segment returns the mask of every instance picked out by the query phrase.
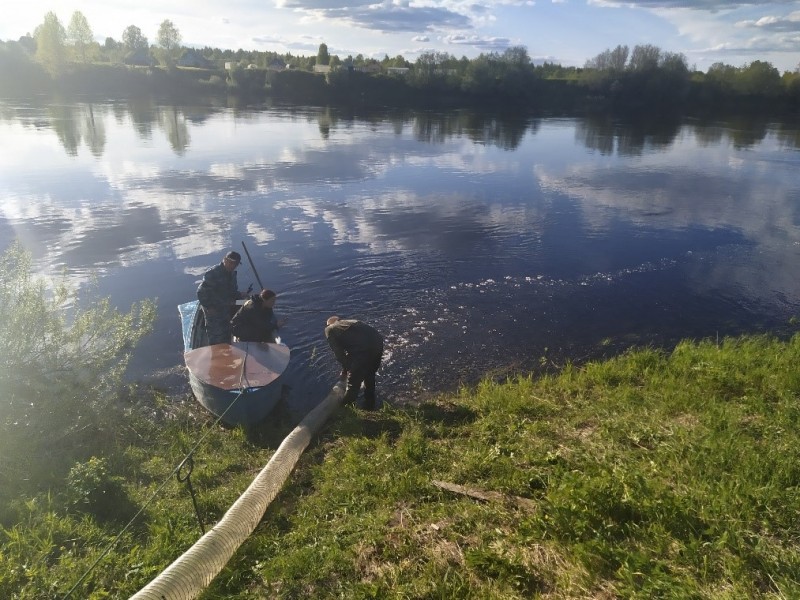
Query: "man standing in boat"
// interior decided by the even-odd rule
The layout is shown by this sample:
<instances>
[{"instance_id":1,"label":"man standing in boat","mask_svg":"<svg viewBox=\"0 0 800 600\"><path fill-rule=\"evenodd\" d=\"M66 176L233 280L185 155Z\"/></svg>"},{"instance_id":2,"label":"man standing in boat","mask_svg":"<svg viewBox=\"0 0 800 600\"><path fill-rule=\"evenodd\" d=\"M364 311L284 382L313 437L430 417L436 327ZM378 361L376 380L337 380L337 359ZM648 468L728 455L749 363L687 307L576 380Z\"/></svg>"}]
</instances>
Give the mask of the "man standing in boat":
<instances>
[{"instance_id":1,"label":"man standing in boat","mask_svg":"<svg viewBox=\"0 0 800 600\"><path fill-rule=\"evenodd\" d=\"M376 329L358 320L341 319L337 316L332 316L327 321L327 325L324 332L328 342L342 368L341 378L347 377L347 386L344 398L344 404L355 403L362 384L364 384L364 408L372 411L375 407L375 376L381 364L384 342L383 337Z\"/></svg>"},{"instance_id":2,"label":"man standing in boat","mask_svg":"<svg viewBox=\"0 0 800 600\"><path fill-rule=\"evenodd\" d=\"M285 319L278 320L273 311L276 300L276 295L274 291L264 288L260 293L252 296L237 312L231 321L233 335L240 341L247 342L258 342L275 343L277 330L285 324Z\"/></svg>"},{"instance_id":3,"label":"man standing in boat","mask_svg":"<svg viewBox=\"0 0 800 600\"><path fill-rule=\"evenodd\" d=\"M247 297L247 293L238 290L236 269L241 261L241 257L238 252L232 251L225 255L221 262L206 272L197 291L197 296L204 314L209 345L231 342L231 312L236 300Z\"/></svg>"}]
</instances>

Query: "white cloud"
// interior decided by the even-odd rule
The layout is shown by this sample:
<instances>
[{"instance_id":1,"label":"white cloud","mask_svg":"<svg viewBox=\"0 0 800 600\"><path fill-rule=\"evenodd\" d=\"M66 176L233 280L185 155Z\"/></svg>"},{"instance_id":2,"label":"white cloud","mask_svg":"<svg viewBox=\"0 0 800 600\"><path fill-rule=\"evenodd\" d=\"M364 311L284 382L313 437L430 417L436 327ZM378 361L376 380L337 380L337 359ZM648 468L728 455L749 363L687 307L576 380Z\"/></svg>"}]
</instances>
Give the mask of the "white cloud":
<instances>
[{"instance_id":1,"label":"white cloud","mask_svg":"<svg viewBox=\"0 0 800 600\"><path fill-rule=\"evenodd\" d=\"M736 27L747 28L754 28L779 32L793 32L800 31L800 11L796 11L783 17L775 16L771 15L762 17L756 20L744 20L736 23Z\"/></svg>"},{"instance_id":2,"label":"white cloud","mask_svg":"<svg viewBox=\"0 0 800 600\"><path fill-rule=\"evenodd\" d=\"M62 22L67 22L73 10L81 10L87 17L98 41L110 36L119 39L126 25L135 23L152 42L161 21L168 17L176 24L186 45L313 54L321 41L342 53L378 57L403 53L412 62L421 51L448 51L459 46L468 57L518 44L527 47L531 55L548 56L565 64L580 65L603 49L620 44L652 43L666 50L685 53L691 62L733 60L739 63L757 59L769 60L783 69L794 68L798 58L789 54L800 51L792 34L800 32L800 2L793 0L758 1L754 0L597 0L534 2L526 0L492 0L482 3L466 0L439 2L432 0L279 0L275 3L252 0L240 0L224 3L213 0L198 0L189 4L175 0L62 0L54 7ZM15 39L34 30L53 3L25 0L5 0L0 29L0 39ZM763 37L753 44L747 32L759 31ZM714 54L713 48L724 48L729 54Z\"/></svg>"}]
</instances>

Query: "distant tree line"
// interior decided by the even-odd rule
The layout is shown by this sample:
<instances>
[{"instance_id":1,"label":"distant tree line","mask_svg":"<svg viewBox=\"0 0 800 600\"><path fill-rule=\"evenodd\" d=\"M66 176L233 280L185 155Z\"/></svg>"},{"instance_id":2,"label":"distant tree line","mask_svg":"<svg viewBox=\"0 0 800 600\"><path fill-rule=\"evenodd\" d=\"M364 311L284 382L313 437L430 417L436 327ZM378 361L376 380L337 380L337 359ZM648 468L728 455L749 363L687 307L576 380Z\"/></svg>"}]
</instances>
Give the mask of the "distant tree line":
<instances>
[{"instance_id":1,"label":"distant tree line","mask_svg":"<svg viewBox=\"0 0 800 600\"><path fill-rule=\"evenodd\" d=\"M153 45L135 24L123 29L120 42L108 36L102 45L95 41L87 18L76 10L65 29L54 12L48 12L34 34L21 37L18 41L0 42L0 94L20 94L52 88L80 91L158 92L203 90L248 96L271 96L282 100L312 104L345 103L349 104L415 106L490 105L528 109L572 111L633 112L800 111L800 68L782 74L768 62L757 60L740 68L716 62L705 73L690 69L684 54L665 51L654 45L621 46L603 51L581 67L564 67L555 63L533 64L524 46L514 46L502 52L483 53L476 58L458 58L445 52L424 52L412 63L400 55L379 60L358 55L343 58L329 53L326 43L321 44L315 57L274 52L184 47L177 27L169 20L162 21Z\"/></svg>"}]
</instances>

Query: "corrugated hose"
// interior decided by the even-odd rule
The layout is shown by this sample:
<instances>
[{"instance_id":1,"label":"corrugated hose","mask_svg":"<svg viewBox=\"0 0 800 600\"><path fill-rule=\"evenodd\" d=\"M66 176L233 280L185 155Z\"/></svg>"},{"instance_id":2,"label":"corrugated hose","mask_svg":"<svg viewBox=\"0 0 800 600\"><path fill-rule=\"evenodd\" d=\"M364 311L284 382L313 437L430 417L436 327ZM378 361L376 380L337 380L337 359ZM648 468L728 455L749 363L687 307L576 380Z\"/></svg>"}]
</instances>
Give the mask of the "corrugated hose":
<instances>
[{"instance_id":1,"label":"corrugated hose","mask_svg":"<svg viewBox=\"0 0 800 600\"><path fill-rule=\"evenodd\" d=\"M301 422L283 441L271 459L216 525L154 579L131 598L131 600L181 600L194 598L204 590L258 525L271 501L275 498L313 437L343 400L345 382L340 380L336 383L323 401L304 418Z\"/></svg>"}]
</instances>

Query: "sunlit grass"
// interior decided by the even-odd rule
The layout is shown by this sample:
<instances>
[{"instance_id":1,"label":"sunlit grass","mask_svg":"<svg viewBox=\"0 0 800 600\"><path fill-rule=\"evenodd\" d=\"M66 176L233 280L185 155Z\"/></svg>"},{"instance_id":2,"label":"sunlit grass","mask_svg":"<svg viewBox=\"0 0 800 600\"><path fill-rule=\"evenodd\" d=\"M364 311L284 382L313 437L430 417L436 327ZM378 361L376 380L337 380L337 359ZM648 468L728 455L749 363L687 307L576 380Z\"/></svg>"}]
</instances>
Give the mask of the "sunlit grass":
<instances>
[{"instance_id":1,"label":"sunlit grass","mask_svg":"<svg viewBox=\"0 0 800 600\"><path fill-rule=\"evenodd\" d=\"M799 363L800 337L784 342L765 337L682 344L670 352L639 350L605 362L564 368L558 375L490 382L412 407L385 407L377 414L342 408L307 452L256 531L202 597L207 598L788 598L800 596L800 525ZM71 586L123 524L76 513L54 494L16 504L17 523L0 531L0 597L38 598ZM186 486L174 481L85 581L76 597L125 597L139 589L199 537L200 531ZM268 434L246 436L243 431L215 429L195 458L192 480L203 520L211 526L247 486L292 424L276 422ZM134 506L141 506L208 422L192 414L190 405L171 410L149 424L136 417L112 463ZM434 480L460 485L462 492L445 491Z\"/></svg>"}]
</instances>

